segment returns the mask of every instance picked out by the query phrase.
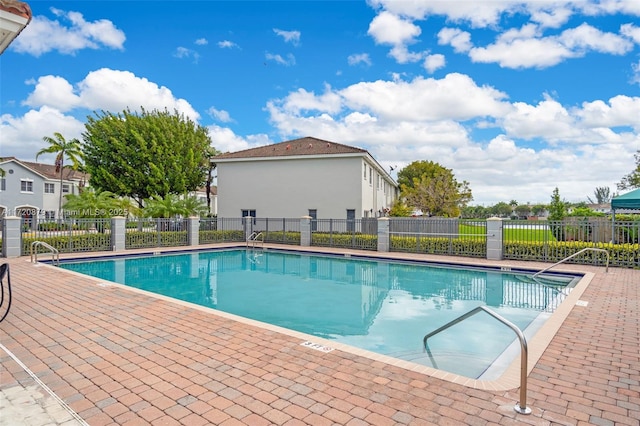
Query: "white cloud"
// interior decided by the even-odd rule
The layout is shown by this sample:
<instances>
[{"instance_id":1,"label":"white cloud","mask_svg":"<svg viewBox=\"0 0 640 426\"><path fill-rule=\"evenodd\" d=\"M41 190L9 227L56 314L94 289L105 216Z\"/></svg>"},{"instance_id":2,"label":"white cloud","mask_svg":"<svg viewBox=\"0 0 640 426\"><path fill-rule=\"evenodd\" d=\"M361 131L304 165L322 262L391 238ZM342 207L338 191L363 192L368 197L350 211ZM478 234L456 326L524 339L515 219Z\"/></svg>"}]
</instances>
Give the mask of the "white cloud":
<instances>
[{"instance_id":1,"label":"white cloud","mask_svg":"<svg viewBox=\"0 0 640 426\"><path fill-rule=\"evenodd\" d=\"M0 156L10 155L28 161L33 161L37 152L48 145L41 139L45 136L52 136L56 131L64 135L66 139L76 138L81 140L81 134L85 130L84 123L71 116L65 115L57 109L47 106L43 106L38 109L31 110L21 117L17 117L7 114L0 116L0 134L2 134L2 144L0 144ZM41 156L38 160L53 163L54 157Z\"/></svg>"},{"instance_id":2,"label":"white cloud","mask_svg":"<svg viewBox=\"0 0 640 426\"><path fill-rule=\"evenodd\" d=\"M246 137L242 137L235 134L231 129L215 125L206 126L213 146L218 150L224 153L227 152L234 152L265 145L271 144L280 141L271 141L267 135L262 134L250 135Z\"/></svg>"},{"instance_id":3,"label":"white cloud","mask_svg":"<svg viewBox=\"0 0 640 426\"><path fill-rule=\"evenodd\" d=\"M207 111L207 113L217 120L224 123L233 121L230 116L230 115L227 111L223 110L219 110L213 107L210 107Z\"/></svg>"},{"instance_id":4,"label":"white cloud","mask_svg":"<svg viewBox=\"0 0 640 426\"><path fill-rule=\"evenodd\" d=\"M294 45L298 45L300 41L301 34L300 31L287 31L274 28L273 31L279 36L283 37L284 41L288 43L292 43Z\"/></svg>"},{"instance_id":5,"label":"white cloud","mask_svg":"<svg viewBox=\"0 0 640 426\"><path fill-rule=\"evenodd\" d=\"M454 49L455 52L460 53L468 52L471 49L472 45L470 38L470 33L456 28L442 28L438 33L438 43L441 45L451 45Z\"/></svg>"},{"instance_id":6,"label":"white cloud","mask_svg":"<svg viewBox=\"0 0 640 426\"><path fill-rule=\"evenodd\" d=\"M73 86L64 78L57 76L48 75L39 78L36 84L34 90L22 104L33 107L43 106L45 105L56 109L63 112L73 109L81 103L80 97L74 93Z\"/></svg>"},{"instance_id":7,"label":"white cloud","mask_svg":"<svg viewBox=\"0 0 640 426\"><path fill-rule=\"evenodd\" d=\"M75 12L66 12L51 8L52 12L61 18L62 22L58 20L51 20L43 16L34 16L30 23L14 41L11 45L12 49L18 52L30 54L37 57L45 53L53 51L73 55L81 49L96 49L105 48L122 50L126 38L124 32L116 27L111 21L102 19L91 22L85 21L82 14Z\"/></svg>"},{"instance_id":8,"label":"white cloud","mask_svg":"<svg viewBox=\"0 0 640 426\"><path fill-rule=\"evenodd\" d=\"M619 95L610 99L608 104L601 100L590 102L584 102L581 108L574 111L575 116L582 120L583 126L592 128L597 127L615 127L624 126L632 128L640 134L640 97L631 97L623 95Z\"/></svg>"},{"instance_id":9,"label":"white cloud","mask_svg":"<svg viewBox=\"0 0 640 426\"><path fill-rule=\"evenodd\" d=\"M217 43L218 47L223 48L238 48L239 46L235 43L231 41L225 40Z\"/></svg>"},{"instance_id":10,"label":"white cloud","mask_svg":"<svg viewBox=\"0 0 640 426\"><path fill-rule=\"evenodd\" d=\"M173 56L180 59L187 58L193 58L193 62L196 63L199 61L200 56L198 52L184 47L178 47L174 53Z\"/></svg>"},{"instance_id":11,"label":"white cloud","mask_svg":"<svg viewBox=\"0 0 640 426\"><path fill-rule=\"evenodd\" d=\"M423 67L430 73L432 73L439 69L444 67L446 65L446 61L444 55L440 54L435 54L431 55L427 55L424 61Z\"/></svg>"},{"instance_id":12,"label":"white cloud","mask_svg":"<svg viewBox=\"0 0 640 426\"><path fill-rule=\"evenodd\" d=\"M428 19L431 15L445 16L448 22L468 24L472 27L499 30L501 17L517 15L530 18L520 29L508 29L497 36L495 43L484 46L473 46L468 32L457 28L445 27L438 34L438 42L442 45L451 45L457 53L468 53L473 62L496 63L505 68L543 68L553 66L569 58L581 57L592 51L617 55L625 54L634 48L629 39L637 41L640 35L633 24L621 25L621 35L602 31L585 23L577 27L565 30L561 34L544 36L543 31L551 28L555 29L568 22L572 15L579 13L591 15L624 13L637 14L640 6L632 5L636 0L613 0L597 3L566 0L549 1L495 0L488 2L425 0L406 2L387 0L370 0L370 6L380 10L370 24L368 34L379 44L387 44L393 46L389 54L400 63L415 62L427 56L426 52L410 52L407 46L417 42L422 30L415 22Z\"/></svg>"},{"instance_id":13,"label":"white cloud","mask_svg":"<svg viewBox=\"0 0 640 426\"><path fill-rule=\"evenodd\" d=\"M452 169L458 179L470 181L476 203L489 204L516 198L520 201L547 203L554 188L559 187L561 196L571 201L583 201L598 185L614 187L622 170L631 170L633 154L640 144L640 135L627 129L638 124L640 97L617 96L606 102L598 101L586 102L580 107L568 107L549 97L534 105L521 102L507 102L505 94L493 87L478 86L470 77L459 74L450 74L441 79L416 79L403 82L398 75L391 81L364 82L337 89L326 88L320 95L300 89L282 98L269 101L266 107L273 125L284 138L309 135L365 148L387 168L392 164L400 169L416 159L430 159ZM487 142L473 140L470 132L476 123L497 134ZM514 194L514 187L526 188L526 192Z\"/></svg>"},{"instance_id":14,"label":"white cloud","mask_svg":"<svg viewBox=\"0 0 640 426\"><path fill-rule=\"evenodd\" d=\"M60 111L68 111L74 108L84 108L92 111L104 110L118 112L128 108L136 112L142 107L148 110L157 109L162 110L177 111L192 119L197 120L200 116L187 101L183 99L176 98L169 89L151 82L145 78L141 78L128 71L120 71L104 68L91 72L74 86L61 77L51 76L44 76L39 78L33 91L24 103L34 108L43 107L50 107Z\"/></svg>"},{"instance_id":15,"label":"white cloud","mask_svg":"<svg viewBox=\"0 0 640 426\"><path fill-rule=\"evenodd\" d=\"M195 41L196 46L197 45L206 45L208 44L208 40L204 38L200 38Z\"/></svg>"},{"instance_id":16,"label":"white cloud","mask_svg":"<svg viewBox=\"0 0 640 426\"><path fill-rule=\"evenodd\" d=\"M265 59L269 61L273 61L281 65L288 66L290 66L295 65L296 61L294 55L290 53L286 55L286 57L281 56L283 55L277 54L272 54L266 51L265 55Z\"/></svg>"},{"instance_id":17,"label":"white cloud","mask_svg":"<svg viewBox=\"0 0 640 426\"><path fill-rule=\"evenodd\" d=\"M632 24L623 24L620 28L620 33L634 41L636 44L640 44L640 27L636 26Z\"/></svg>"},{"instance_id":18,"label":"white cloud","mask_svg":"<svg viewBox=\"0 0 640 426\"><path fill-rule=\"evenodd\" d=\"M495 62L505 68L526 68L533 67L542 68L555 65L568 58L581 57L591 51L620 55L628 52L633 46L627 39L612 33L606 33L584 23L578 27L566 30L556 36L539 37L539 28L532 24L524 25L520 30L513 29L501 34L495 43L484 47L475 47L470 50L469 55L474 62L490 63Z\"/></svg>"},{"instance_id":19,"label":"white cloud","mask_svg":"<svg viewBox=\"0 0 640 426\"><path fill-rule=\"evenodd\" d=\"M354 65L360 64L364 64L371 67L372 63L369 54L365 53L360 53L358 54L353 54L348 56L347 60L349 65L353 66Z\"/></svg>"},{"instance_id":20,"label":"white cloud","mask_svg":"<svg viewBox=\"0 0 640 426\"><path fill-rule=\"evenodd\" d=\"M598 52L619 55L629 52L633 47L632 43L625 38L616 34L603 32L585 23L575 28L563 31L558 40L570 49L583 54L584 51L592 50Z\"/></svg>"},{"instance_id":21,"label":"white cloud","mask_svg":"<svg viewBox=\"0 0 640 426\"><path fill-rule=\"evenodd\" d=\"M633 74L630 80L631 84L640 84L640 60L636 65L635 63L631 65Z\"/></svg>"},{"instance_id":22,"label":"white cloud","mask_svg":"<svg viewBox=\"0 0 640 426\"><path fill-rule=\"evenodd\" d=\"M379 44L402 45L415 42L415 38L421 34L420 27L407 20L403 19L398 16L388 12L382 12L372 20L369 26L368 33L374 38L375 42Z\"/></svg>"},{"instance_id":23,"label":"white cloud","mask_svg":"<svg viewBox=\"0 0 640 426\"><path fill-rule=\"evenodd\" d=\"M491 87L479 87L467 75L452 73L439 80L431 78L425 79L419 77L410 82L400 81L382 81L358 83L344 89L339 92L343 99L346 106L353 109L371 111L381 119L388 120L432 121L446 119L466 120L471 118L485 116L502 116L509 106L504 102L505 94Z\"/></svg>"},{"instance_id":24,"label":"white cloud","mask_svg":"<svg viewBox=\"0 0 640 426\"><path fill-rule=\"evenodd\" d=\"M399 63L416 62L422 59L425 55L421 52L413 53L408 50L407 45L415 43L417 38L421 33L420 27L407 20L388 12L382 12L369 24L368 34L372 36L377 44L391 45L392 48L389 54L396 59Z\"/></svg>"}]
</instances>

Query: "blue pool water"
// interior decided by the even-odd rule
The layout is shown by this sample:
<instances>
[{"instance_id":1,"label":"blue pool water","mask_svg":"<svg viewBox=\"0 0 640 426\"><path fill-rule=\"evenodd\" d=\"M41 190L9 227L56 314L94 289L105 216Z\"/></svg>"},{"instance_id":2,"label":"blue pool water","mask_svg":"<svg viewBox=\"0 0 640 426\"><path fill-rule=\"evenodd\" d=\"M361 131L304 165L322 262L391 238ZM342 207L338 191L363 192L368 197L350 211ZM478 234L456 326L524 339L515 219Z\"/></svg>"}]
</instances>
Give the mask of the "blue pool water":
<instances>
[{"instance_id":1,"label":"blue pool water","mask_svg":"<svg viewBox=\"0 0 640 426\"><path fill-rule=\"evenodd\" d=\"M520 352L504 355L514 342L515 334L488 314L478 314L429 339L431 358L423 349L423 336L480 305L485 305L523 330L528 339L562 300L563 289L576 278L554 276L552 280L538 283L525 275L478 268L468 269L416 263L381 261L277 251L221 250L192 252L185 254L122 258L60 263L63 268L249 318L329 339L371 351L442 369L473 378L495 378Z\"/></svg>"}]
</instances>

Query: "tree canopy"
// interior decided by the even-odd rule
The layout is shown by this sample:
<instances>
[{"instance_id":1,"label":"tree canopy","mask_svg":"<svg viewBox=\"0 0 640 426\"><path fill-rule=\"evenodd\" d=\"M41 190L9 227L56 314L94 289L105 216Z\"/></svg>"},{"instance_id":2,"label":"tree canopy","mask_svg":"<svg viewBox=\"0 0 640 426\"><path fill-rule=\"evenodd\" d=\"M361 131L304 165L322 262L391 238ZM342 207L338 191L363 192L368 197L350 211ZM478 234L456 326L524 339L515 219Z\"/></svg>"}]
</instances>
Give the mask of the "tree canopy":
<instances>
[{"instance_id":1,"label":"tree canopy","mask_svg":"<svg viewBox=\"0 0 640 426\"><path fill-rule=\"evenodd\" d=\"M636 163L636 168L631 172L623 177L621 181L617 185L618 189L621 190L640 188L640 149L634 156Z\"/></svg>"},{"instance_id":2,"label":"tree canopy","mask_svg":"<svg viewBox=\"0 0 640 426\"><path fill-rule=\"evenodd\" d=\"M420 209L423 213L435 216L456 217L460 215L461 210L473 197L467 181L460 182L456 180L452 171L435 162L422 160L413 162L398 173L398 179L401 189L401 197L406 200L407 205Z\"/></svg>"},{"instance_id":3,"label":"tree canopy","mask_svg":"<svg viewBox=\"0 0 640 426\"><path fill-rule=\"evenodd\" d=\"M183 194L197 189L205 183L209 166L207 151L211 143L207 129L176 112L160 111L155 110L148 112L143 109L140 115L126 110L118 114L108 112L96 113L88 118L83 135L86 170L90 175L91 186L119 195L134 198L142 207L142 200L157 196L163 198L168 194Z\"/></svg>"}]
</instances>

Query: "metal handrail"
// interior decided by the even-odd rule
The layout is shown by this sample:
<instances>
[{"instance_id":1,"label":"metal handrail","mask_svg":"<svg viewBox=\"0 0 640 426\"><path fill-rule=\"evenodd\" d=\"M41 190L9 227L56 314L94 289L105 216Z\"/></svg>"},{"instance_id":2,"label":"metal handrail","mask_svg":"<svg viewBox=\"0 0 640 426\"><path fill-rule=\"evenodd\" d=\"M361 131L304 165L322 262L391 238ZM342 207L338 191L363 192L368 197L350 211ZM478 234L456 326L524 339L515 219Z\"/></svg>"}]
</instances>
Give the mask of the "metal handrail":
<instances>
[{"instance_id":1,"label":"metal handrail","mask_svg":"<svg viewBox=\"0 0 640 426\"><path fill-rule=\"evenodd\" d=\"M520 342L521 350L520 401L515 404L514 409L517 413L524 414L530 414L532 409L526 406L527 384L528 349L526 339L523 333L517 326L485 306L478 306L472 310L453 320L432 332L427 334L423 339L423 343L425 350L429 353L429 357L433 359L427 343L427 339L470 317L482 311L487 313L513 330L516 334Z\"/></svg>"},{"instance_id":2,"label":"metal handrail","mask_svg":"<svg viewBox=\"0 0 640 426\"><path fill-rule=\"evenodd\" d=\"M605 271L608 272L608 268L610 259L610 256L608 250L604 249L587 247L582 249L579 251L553 264L536 273L532 277L535 279L536 276L543 273L560 264L586 251L597 251L606 253L606 267Z\"/></svg>"},{"instance_id":3,"label":"metal handrail","mask_svg":"<svg viewBox=\"0 0 640 426\"><path fill-rule=\"evenodd\" d=\"M262 232L260 232L254 231L247 239L247 248L249 244L249 242L252 242L252 247L255 247L256 242L259 241L262 243L263 248L264 246L264 236Z\"/></svg>"},{"instance_id":4,"label":"metal handrail","mask_svg":"<svg viewBox=\"0 0 640 426\"><path fill-rule=\"evenodd\" d=\"M59 266L59 251L55 248L47 243L42 241L35 241L31 243L30 250L30 258L32 263L38 263L37 256L38 255L37 246L41 246L47 249L51 252L52 256L52 261L54 265Z\"/></svg>"}]
</instances>

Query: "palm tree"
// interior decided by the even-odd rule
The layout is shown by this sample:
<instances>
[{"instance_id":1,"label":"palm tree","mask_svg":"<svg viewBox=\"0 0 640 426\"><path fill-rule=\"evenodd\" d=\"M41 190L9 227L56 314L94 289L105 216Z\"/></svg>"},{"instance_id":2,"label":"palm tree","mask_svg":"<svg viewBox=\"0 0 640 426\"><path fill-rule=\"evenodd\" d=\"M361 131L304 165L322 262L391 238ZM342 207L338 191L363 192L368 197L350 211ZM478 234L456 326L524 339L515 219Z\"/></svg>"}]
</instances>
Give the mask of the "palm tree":
<instances>
[{"instance_id":1,"label":"palm tree","mask_svg":"<svg viewBox=\"0 0 640 426\"><path fill-rule=\"evenodd\" d=\"M81 167L81 163L83 156L81 149L81 145L79 140L75 138L68 141L64 138L62 134L55 132L53 138L48 136L43 137L43 141L48 143L49 146L40 150L36 155L36 161L41 154L56 154L55 167L56 165L56 172L60 173L59 205L58 214L59 219L62 215L62 196L63 174L65 157L72 161L72 169L76 170Z\"/></svg>"}]
</instances>

